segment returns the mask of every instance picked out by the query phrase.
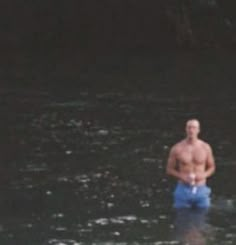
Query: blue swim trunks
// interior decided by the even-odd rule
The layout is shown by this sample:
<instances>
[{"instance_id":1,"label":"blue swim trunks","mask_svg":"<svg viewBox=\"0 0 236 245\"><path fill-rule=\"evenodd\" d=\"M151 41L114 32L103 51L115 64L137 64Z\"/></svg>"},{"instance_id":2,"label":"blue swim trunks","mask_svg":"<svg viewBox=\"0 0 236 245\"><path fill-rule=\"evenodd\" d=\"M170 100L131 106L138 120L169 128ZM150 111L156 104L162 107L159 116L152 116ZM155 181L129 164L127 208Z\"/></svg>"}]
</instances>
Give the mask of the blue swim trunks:
<instances>
[{"instance_id":1,"label":"blue swim trunks","mask_svg":"<svg viewBox=\"0 0 236 245\"><path fill-rule=\"evenodd\" d=\"M193 186L179 182L176 187L176 188L174 192L174 207L177 208L208 208L210 205L210 196L211 190L208 186L204 185L197 186Z\"/></svg>"}]
</instances>

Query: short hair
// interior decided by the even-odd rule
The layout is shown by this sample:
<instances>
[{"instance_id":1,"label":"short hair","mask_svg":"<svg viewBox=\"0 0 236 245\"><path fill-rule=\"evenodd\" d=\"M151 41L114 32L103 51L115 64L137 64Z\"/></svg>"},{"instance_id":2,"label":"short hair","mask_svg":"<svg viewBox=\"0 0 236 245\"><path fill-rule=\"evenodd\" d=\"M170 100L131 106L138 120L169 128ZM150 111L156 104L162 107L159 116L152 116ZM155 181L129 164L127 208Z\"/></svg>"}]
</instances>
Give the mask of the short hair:
<instances>
[{"instance_id":1,"label":"short hair","mask_svg":"<svg viewBox=\"0 0 236 245\"><path fill-rule=\"evenodd\" d=\"M190 118L192 119L187 120L186 125L187 127L188 123L192 122L196 122L197 123L199 128L200 128L200 121L199 120L195 118Z\"/></svg>"}]
</instances>

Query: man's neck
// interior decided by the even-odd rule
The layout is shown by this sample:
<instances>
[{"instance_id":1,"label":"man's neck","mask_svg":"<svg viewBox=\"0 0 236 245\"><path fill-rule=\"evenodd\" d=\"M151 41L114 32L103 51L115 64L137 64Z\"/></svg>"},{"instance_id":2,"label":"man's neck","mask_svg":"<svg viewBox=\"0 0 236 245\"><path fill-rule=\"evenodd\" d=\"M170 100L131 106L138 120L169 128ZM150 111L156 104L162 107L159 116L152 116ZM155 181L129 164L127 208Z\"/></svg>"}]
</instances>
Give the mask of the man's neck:
<instances>
[{"instance_id":1,"label":"man's neck","mask_svg":"<svg viewBox=\"0 0 236 245\"><path fill-rule=\"evenodd\" d=\"M186 138L186 140L187 144L194 145L198 143L199 139L197 138Z\"/></svg>"}]
</instances>

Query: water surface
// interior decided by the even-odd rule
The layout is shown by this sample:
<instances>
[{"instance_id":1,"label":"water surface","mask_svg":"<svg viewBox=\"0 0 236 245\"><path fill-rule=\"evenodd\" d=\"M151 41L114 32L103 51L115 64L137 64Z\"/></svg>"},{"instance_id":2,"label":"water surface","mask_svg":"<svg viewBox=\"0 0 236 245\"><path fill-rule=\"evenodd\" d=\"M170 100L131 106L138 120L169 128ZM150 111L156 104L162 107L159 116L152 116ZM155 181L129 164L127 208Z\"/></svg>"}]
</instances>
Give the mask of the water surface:
<instances>
[{"instance_id":1,"label":"water surface","mask_svg":"<svg viewBox=\"0 0 236 245\"><path fill-rule=\"evenodd\" d=\"M8 116L3 119L5 127L2 131L3 159L1 174L2 178L1 198L0 243L5 245L20 244L67 245L88 244L185 244L232 244L236 243L235 206L236 199L235 182L235 119L236 101L231 97L213 98L182 95L162 95L157 92L136 92L111 90L104 92L79 91L74 96L53 96L49 94L37 96L14 96L14 101L8 96L2 98L1 111ZM212 145L217 165L217 173L210 179L209 184L213 191L211 211L205 213L195 213L176 214L172 208L172 193L175 181L165 175L165 166L170 147L184 136L184 122L191 117L198 117L202 123L201 137Z\"/></svg>"}]
</instances>

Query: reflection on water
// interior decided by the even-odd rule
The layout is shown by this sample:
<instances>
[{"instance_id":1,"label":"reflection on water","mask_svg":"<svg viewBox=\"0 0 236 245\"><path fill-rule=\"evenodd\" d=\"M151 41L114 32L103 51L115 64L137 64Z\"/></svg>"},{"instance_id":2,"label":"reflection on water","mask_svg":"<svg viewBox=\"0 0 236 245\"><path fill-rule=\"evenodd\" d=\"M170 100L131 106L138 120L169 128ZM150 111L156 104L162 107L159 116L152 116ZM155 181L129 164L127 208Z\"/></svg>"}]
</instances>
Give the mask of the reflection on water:
<instances>
[{"instance_id":1,"label":"reflection on water","mask_svg":"<svg viewBox=\"0 0 236 245\"><path fill-rule=\"evenodd\" d=\"M198 245L206 245L207 243L207 237L213 237L211 236L213 235L208 232L207 234L207 223L206 221L208 210L204 209L181 209L176 211L175 229L177 239L185 244Z\"/></svg>"},{"instance_id":2,"label":"reflection on water","mask_svg":"<svg viewBox=\"0 0 236 245\"><path fill-rule=\"evenodd\" d=\"M62 98L42 98L36 105L33 98L19 98L14 104L6 102L1 109L9 112L3 125L9 125L6 132L10 132L11 140L3 131L2 142L11 142L5 145L3 153L12 152L5 157L6 161L1 170L2 180L7 177L2 183L0 205L0 243L5 245L20 244L51 244L55 245L70 244L180 244L184 240L192 244L227 244L236 243L235 208L236 195L234 181L235 165L234 144L235 140L233 120L236 104L232 98L222 100L211 98L211 100L180 96L173 97L161 96L154 93L140 94L119 92L90 94L82 92L70 99ZM209 213L181 213L173 214L171 194L174 189L174 181L166 176L165 171L166 160L170 146L183 137L183 129L184 121L191 116L198 117L202 122L202 137L211 143L215 152L217 163L217 174L208 182L213 190L213 206Z\"/></svg>"}]
</instances>

